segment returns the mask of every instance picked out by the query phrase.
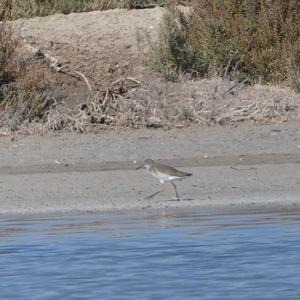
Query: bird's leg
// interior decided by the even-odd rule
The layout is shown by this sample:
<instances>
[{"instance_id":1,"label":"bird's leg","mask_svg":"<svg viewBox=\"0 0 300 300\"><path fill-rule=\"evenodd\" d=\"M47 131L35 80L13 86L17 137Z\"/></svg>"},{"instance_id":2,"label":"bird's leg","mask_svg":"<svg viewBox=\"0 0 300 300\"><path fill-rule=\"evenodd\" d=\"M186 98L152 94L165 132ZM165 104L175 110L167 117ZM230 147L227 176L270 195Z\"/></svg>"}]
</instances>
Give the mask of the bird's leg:
<instances>
[{"instance_id":1,"label":"bird's leg","mask_svg":"<svg viewBox=\"0 0 300 300\"><path fill-rule=\"evenodd\" d=\"M150 195L145 198L146 199L151 199L152 198L161 192L164 192L164 184L160 184L160 189L157 193L156 191L155 193Z\"/></svg>"},{"instance_id":2,"label":"bird's leg","mask_svg":"<svg viewBox=\"0 0 300 300\"><path fill-rule=\"evenodd\" d=\"M164 184L162 182L160 185L160 192L164 192Z\"/></svg>"},{"instance_id":3,"label":"bird's leg","mask_svg":"<svg viewBox=\"0 0 300 300\"><path fill-rule=\"evenodd\" d=\"M173 186L175 190L176 196L178 201L180 201L179 195L178 194L176 185L171 181L171 183Z\"/></svg>"},{"instance_id":4,"label":"bird's leg","mask_svg":"<svg viewBox=\"0 0 300 300\"><path fill-rule=\"evenodd\" d=\"M147 199L147 200L152 198L156 195L160 193L160 191L156 192L155 193L150 195L144 198L146 199Z\"/></svg>"}]
</instances>

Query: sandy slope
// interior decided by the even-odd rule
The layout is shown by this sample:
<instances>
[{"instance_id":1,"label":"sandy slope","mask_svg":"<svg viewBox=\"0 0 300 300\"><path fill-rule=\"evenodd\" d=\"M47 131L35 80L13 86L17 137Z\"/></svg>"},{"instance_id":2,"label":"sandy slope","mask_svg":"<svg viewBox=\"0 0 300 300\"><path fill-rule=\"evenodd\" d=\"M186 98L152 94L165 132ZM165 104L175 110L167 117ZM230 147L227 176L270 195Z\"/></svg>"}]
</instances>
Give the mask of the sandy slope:
<instances>
[{"instance_id":1,"label":"sandy slope","mask_svg":"<svg viewBox=\"0 0 300 300\"><path fill-rule=\"evenodd\" d=\"M177 207L221 208L292 208L300 206L300 170L299 166L300 154L299 123L289 124L232 128L228 127L207 128L200 131L198 128L165 131L151 130L123 131L118 134L111 132L94 135L65 135L57 137L26 137L13 142L3 137L0 141L0 179L1 191L0 214L20 214L63 212L67 213L81 211L95 211ZM192 177L178 183L178 188L183 200L179 202L173 200L173 191L171 186L162 194L151 200L144 200L144 196L154 192L159 184L144 171L135 171L134 160L140 161L149 157L158 158L193 173Z\"/></svg>"},{"instance_id":2,"label":"sandy slope","mask_svg":"<svg viewBox=\"0 0 300 300\"><path fill-rule=\"evenodd\" d=\"M75 70L84 73L92 85L93 89L98 89L124 76L136 77L140 80L147 80L154 74L145 63L148 58L151 49L157 41L160 24L163 18L164 9L158 7L153 9L133 10L125 10L117 9L105 11L99 11L84 13L74 13L67 15L58 14L45 17L38 17L30 19L17 21L19 30L23 38L33 46L46 50L54 57L58 58L60 63L65 66L64 70L71 72ZM87 94L86 84L80 79L53 72L50 76L52 80L52 84L56 83L56 93L60 94L65 97L69 94L68 101L84 102Z\"/></svg>"}]
</instances>

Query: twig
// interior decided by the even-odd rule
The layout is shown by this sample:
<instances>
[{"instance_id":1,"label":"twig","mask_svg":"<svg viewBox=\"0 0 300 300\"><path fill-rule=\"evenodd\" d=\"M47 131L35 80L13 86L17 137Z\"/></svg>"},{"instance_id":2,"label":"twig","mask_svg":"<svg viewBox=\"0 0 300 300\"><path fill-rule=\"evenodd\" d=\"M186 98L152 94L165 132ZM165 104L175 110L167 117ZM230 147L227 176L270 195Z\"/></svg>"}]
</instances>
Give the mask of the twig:
<instances>
[{"instance_id":1,"label":"twig","mask_svg":"<svg viewBox=\"0 0 300 300\"><path fill-rule=\"evenodd\" d=\"M75 70L74 72L82 77L83 79L86 83L89 90L90 91L92 91L92 88L87 78L84 74L80 72Z\"/></svg>"},{"instance_id":2,"label":"twig","mask_svg":"<svg viewBox=\"0 0 300 300\"><path fill-rule=\"evenodd\" d=\"M124 78L121 78L115 81L111 84L113 86L120 82L124 80Z\"/></svg>"},{"instance_id":3,"label":"twig","mask_svg":"<svg viewBox=\"0 0 300 300\"><path fill-rule=\"evenodd\" d=\"M248 81L249 77L245 78L242 82L238 82L234 85L228 89L228 90L223 93L222 94L221 96L223 97L237 87L243 84Z\"/></svg>"},{"instance_id":4,"label":"twig","mask_svg":"<svg viewBox=\"0 0 300 300\"><path fill-rule=\"evenodd\" d=\"M102 106L105 112L106 108L106 104L109 98L108 96L109 92L109 89L107 88L105 93L105 97L103 101Z\"/></svg>"},{"instance_id":5,"label":"twig","mask_svg":"<svg viewBox=\"0 0 300 300\"><path fill-rule=\"evenodd\" d=\"M130 77L126 77L125 79L129 79L128 80L133 82L139 85L142 83L134 78Z\"/></svg>"}]
</instances>

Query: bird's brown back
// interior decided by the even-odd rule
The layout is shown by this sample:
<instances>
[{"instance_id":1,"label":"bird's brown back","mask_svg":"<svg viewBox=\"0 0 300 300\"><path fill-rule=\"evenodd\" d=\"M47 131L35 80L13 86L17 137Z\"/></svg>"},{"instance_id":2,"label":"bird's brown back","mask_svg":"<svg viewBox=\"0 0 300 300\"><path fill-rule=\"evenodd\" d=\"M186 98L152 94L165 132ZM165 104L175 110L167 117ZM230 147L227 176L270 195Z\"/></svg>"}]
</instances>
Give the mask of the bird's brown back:
<instances>
[{"instance_id":1,"label":"bird's brown back","mask_svg":"<svg viewBox=\"0 0 300 300\"><path fill-rule=\"evenodd\" d=\"M155 162L154 168L159 172L169 174L171 176L183 177L190 176L193 174L182 171L178 170L175 168L164 164L156 163Z\"/></svg>"}]
</instances>

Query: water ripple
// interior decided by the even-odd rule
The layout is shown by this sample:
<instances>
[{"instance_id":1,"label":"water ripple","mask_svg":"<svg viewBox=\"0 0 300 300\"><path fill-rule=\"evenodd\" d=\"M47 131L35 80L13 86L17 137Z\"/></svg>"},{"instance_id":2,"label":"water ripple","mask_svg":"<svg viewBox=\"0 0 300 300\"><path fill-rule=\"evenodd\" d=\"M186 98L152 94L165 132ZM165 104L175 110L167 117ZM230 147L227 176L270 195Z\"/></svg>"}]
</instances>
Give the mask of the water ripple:
<instances>
[{"instance_id":1,"label":"water ripple","mask_svg":"<svg viewBox=\"0 0 300 300\"><path fill-rule=\"evenodd\" d=\"M167 299L247 299L251 300L260 299L300 299L300 212L268 213L217 213L188 211L172 211L95 215L24 219L13 219L0 220L0 283L1 299Z\"/></svg>"}]
</instances>

